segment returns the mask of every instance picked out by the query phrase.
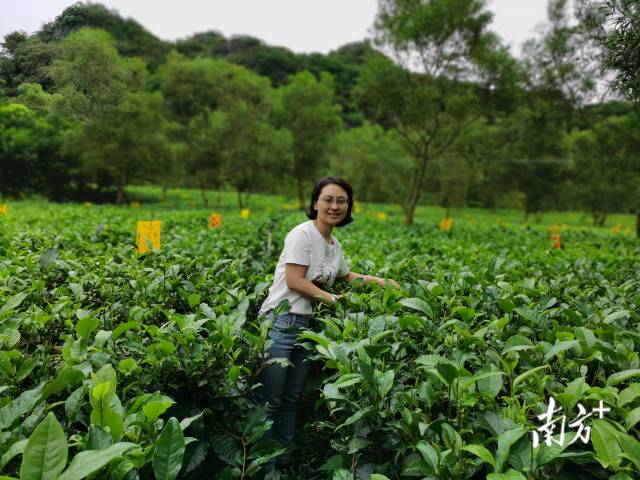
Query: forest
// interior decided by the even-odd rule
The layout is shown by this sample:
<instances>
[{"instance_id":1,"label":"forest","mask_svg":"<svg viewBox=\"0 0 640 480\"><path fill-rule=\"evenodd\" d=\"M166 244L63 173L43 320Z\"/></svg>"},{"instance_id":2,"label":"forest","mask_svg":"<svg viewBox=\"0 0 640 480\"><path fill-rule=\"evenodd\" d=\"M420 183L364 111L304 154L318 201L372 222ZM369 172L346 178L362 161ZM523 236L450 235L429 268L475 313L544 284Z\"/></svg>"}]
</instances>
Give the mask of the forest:
<instances>
[{"instance_id":1,"label":"forest","mask_svg":"<svg viewBox=\"0 0 640 480\"><path fill-rule=\"evenodd\" d=\"M200 188L206 205L211 189L236 190L240 208L246 205L252 193L290 193L302 200L312 181L322 174L337 173L352 181L361 200L400 204L410 225L417 205L521 209L525 221L551 210L579 210L590 215L594 226L604 226L608 213L639 213L640 170L636 80L637 56L623 54L638 45L638 6L633 2L548 1L548 19L523 46L521 57L515 57L491 29L492 14L481 0L451 0L420 6L410 1L380 1L373 37L324 54L298 54L247 36L226 37L214 31L198 33L175 42L161 41L133 19L127 19L99 4L74 4L32 35L17 31L4 36L0 61L0 194L12 199L36 194L57 201L128 202L127 185Z\"/></svg>"}]
</instances>

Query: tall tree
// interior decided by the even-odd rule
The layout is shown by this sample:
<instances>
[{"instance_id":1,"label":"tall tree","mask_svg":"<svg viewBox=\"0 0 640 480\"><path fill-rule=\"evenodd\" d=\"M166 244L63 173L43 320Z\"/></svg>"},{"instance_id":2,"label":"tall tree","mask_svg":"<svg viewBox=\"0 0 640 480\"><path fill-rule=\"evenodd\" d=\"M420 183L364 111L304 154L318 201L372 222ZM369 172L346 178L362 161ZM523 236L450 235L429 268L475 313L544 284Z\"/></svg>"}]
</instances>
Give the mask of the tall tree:
<instances>
[{"instance_id":1,"label":"tall tree","mask_svg":"<svg viewBox=\"0 0 640 480\"><path fill-rule=\"evenodd\" d=\"M528 91L546 91L545 99L562 114L564 128L568 133L589 111L585 107L595 101L604 91L603 85L604 79L598 61L600 47L593 39L589 29L578 18L577 2L570 0L548 0L547 11L547 21L539 26L539 36L527 40L524 45L523 65L528 75Z\"/></svg>"},{"instance_id":2,"label":"tall tree","mask_svg":"<svg viewBox=\"0 0 640 480\"><path fill-rule=\"evenodd\" d=\"M637 121L631 116L608 118L597 123L590 129L574 132L569 141L571 148L575 182L574 192L581 207L588 209L592 215L594 226L604 226L608 214L630 207L633 202L633 196L628 195L630 191L638 191L640 172L636 165L640 160L640 156L625 132L638 129Z\"/></svg>"},{"instance_id":3,"label":"tall tree","mask_svg":"<svg viewBox=\"0 0 640 480\"><path fill-rule=\"evenodd\" d=\"M38 83L46 90L50 89L54 83L48 70L55 57L59 54L59 44L43 41L36 36L30 36L23 32L12 32L4 37L4 41L0 45L0 80L4 85L4 89L9 96L15 96L19 85L23 83Z\"/></svg>"},{"instance_id":4,"label":"tall tree","mask_svg":"<svg viewBox=\"0 0 640 480\"><path fill-rule=\"evenodd\" d=\"M59 129L44 119L40 118L29 108L17 103L8 103L0 106L0 185L0 193L7 195L36 194L44 195L63 200L63 195L67 194L74 166L64 161L60 154L61 133Z\"/></svg>"},{"instance_id":5,"label":"tall tree","mask_svg":"<svg viewBox=\"0 0 640 480\"><path fill-rule=\"evenodd\" d=\"M399 203L403 197L400 187L410 173L411 158L404 146L402 141L394 131L386 131L378 125L372 124L366 124L358 127L342 131L337 136L335 149L330 153L330 167L327 173L342 176L350 181L357 193L358 201L370 202Z\"/></svg>"},{"instance_id":6,"label":"tall tree","mask_svg":"<svg viewBox=\"0 0 640 480\"><path fill-rule=\"evenodd\" d=\"M486 30L492 17L483 0L378 0L379 8L375 25L377 43L392 53L399 66L381 58L374 58L364 67L359 80L361 99L375 111L382 122L395 130L403 139L414 160L413 170L402 206L405 213L405 223L411 224L424 187L427 168L430 161L446 152L470 124L480 117L477 91L465 82L487 78L481 74L488 64L487 59L491 50L496 51L496 37ZM419 71L413 74L411 67Z\"/></svg>"},{"instance_id":7,"label":"tall tree","mask_svg":"<svg viewBox=\"0 0 640 480\"><path fill-rule=\"evenodd\" d=\"M296 182L298 198L300 203L300 207L304 208L306 198L305 191L306 184L314 182L320 171L327 165L330 143L341 126L339 107L333 104L333 86L331 77L324 73L318 81L311 73L304 71L291 77L290 83L280 89L282 104L281 119L282 125L290 131L293 136L293 163L292 174Z\"/></svg>"},{"instance_id":8,"label":"tall tree","mask_svg":"<svg viewBox=\"0 0 640 480\"><path fill-rule=\"evenodd\" d=\"M160 166L154 160L155 155L165 158L159 151L168 149L167 132L168 125L163 114L163 100L160 92L152 93L144 91L148 74L144 64L138 60L121 58L115 48L112 37L104 31L95 29L81 29L69 35L62 43L61 54L51 67L52 75L62 96L59 107L67 116L76 120L76 127L69 130L65 140L65 151L80 156L83 171L105 187L116 187L116 201L121 204L124 200L124 190L129 182L150 180Z\"/></svg>"},{"instance_id":9,"label":"tall tree","mask_svg":"<svg viewBox=\"0 0 640 480\"><path fill-rule=\"evenodd\" d=\"M640 115L640 55L640 4L635 0L582 0L584 21L591 30L593 36L599 41L603 48L602 65L614 73L613 86L635 105L636 115ZM631 194L636 201L632 207L636 214L636 235L640 239L640 196L635 189ZM636 150L640 150L640 137L635 130L624 130L628 140L634 145ZM635 164L636 175L640 176L640 164Z\"/></svg>"}]
</instances>

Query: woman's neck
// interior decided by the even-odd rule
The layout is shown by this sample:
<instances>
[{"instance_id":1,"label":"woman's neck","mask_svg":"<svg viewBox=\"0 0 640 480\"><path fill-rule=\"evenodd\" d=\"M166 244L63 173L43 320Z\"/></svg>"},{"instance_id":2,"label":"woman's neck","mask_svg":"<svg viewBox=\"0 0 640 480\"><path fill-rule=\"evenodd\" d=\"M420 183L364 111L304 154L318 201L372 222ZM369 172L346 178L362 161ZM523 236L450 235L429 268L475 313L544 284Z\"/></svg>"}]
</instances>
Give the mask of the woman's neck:
<instances>
[{"instance_id":1,"label":"woman's neck","mask_svg":"<svg viewBox=\"0 0 640 480\"><path fill-rule=\"evenodd\" d=\"M327 243L331 243L332 239L331 236L333 228L333 226L323 223L319 222L317 218L314 221L314 223L316 228L321 234Z\"/></svg>"}]
</instances>

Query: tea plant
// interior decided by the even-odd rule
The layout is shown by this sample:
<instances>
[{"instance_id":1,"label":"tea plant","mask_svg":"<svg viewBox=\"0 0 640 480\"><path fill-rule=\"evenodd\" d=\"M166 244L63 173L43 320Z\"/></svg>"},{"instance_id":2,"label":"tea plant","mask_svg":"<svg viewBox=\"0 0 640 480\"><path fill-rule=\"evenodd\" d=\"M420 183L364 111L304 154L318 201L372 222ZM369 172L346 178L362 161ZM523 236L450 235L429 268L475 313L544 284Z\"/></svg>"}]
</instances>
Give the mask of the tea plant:
<instances>
[{"instance_id":1,"label":"tea plant","mask_svg":"<svg viewBox=\"0 0 640 480\"><path fill-rule=\"evenodd\" d=\"M355 223L337 232L353 270L400 279L401 290L358 284L334 286L344 296L335 307L319 307L316 328L301 335L316 359L303 404L295 478L416 478L458 479L634 478L640 470L640 363L639 352L640 249L631 237L575 227L562 231L563 249L551 249L547 228L459 222L450 231L439 230L437 222L422 222L408 229L391 216L382 222L372 213L357 216ZM268 324L256 314L269 286L285 233L303 219L299 213L252 213L248 218L222 211L222 224L208 229L209 211L134 209L17 203L0 225L0 473L9 478L117 479L263 478L265 465L282 451L278 444L262 439L267 427L264 408L254 405L255 374L265 367ZM162 219L162 249L140 255L135 252L135 221L154 217ZM565 443L546 445L540 427L551 396L567 417ZM569 425L583 407L589 412L601 402L608 412L585 420L591 438L584 444ZM534 431L541 435L541 445L533 447ZM559 423L553 437L559 441Z\"/></svg>"}]
</instances>

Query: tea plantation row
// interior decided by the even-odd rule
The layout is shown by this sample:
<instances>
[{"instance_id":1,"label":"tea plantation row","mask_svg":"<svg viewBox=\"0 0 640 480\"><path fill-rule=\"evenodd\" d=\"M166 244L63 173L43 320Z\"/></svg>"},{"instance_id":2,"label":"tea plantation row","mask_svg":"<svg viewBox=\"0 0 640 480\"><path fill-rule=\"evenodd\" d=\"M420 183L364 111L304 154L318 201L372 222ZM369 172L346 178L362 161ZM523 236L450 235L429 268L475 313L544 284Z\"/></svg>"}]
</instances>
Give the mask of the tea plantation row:
<instances>
[{"instance_id":1,"label":"tea plantation row","mask_svg":"<svg viewBox=\"0 0 640 480\"><path fill-rule=\"evenodd\" d=\"M640 249L636 239L602 230L571 228L561 231L563 249L551 249L548 228L462 222L450 232L439 230L436 221L405 227L393 218L381 222L372 215L356 215L356 222L336 232L354 271L392 277L402 283L401 291L361 285L336 285L336 293L350 292L333 308L319 307L317 329L303 335L316 358L303 403L300 422L298 462L292 478L562 479L598 478L633 479L640 470ZM253 404L254 375L264 367L268 325L256 313L271 279L285 233L305 218L300 214L253 214L245 221L236 213L223 212L220 228L207 228L207 212L180 210L156 213L162 224L162 249L139 256L134 247L135 220L150 219L151 211L90 206L16 205L0 221L0 476L27 479L141 479L262 478L265 463L278 452L278 446L263 440L264 411ZM552 424L538 417L546 413L552 396L556 403Z\"/></svg>"}]
</instances>

